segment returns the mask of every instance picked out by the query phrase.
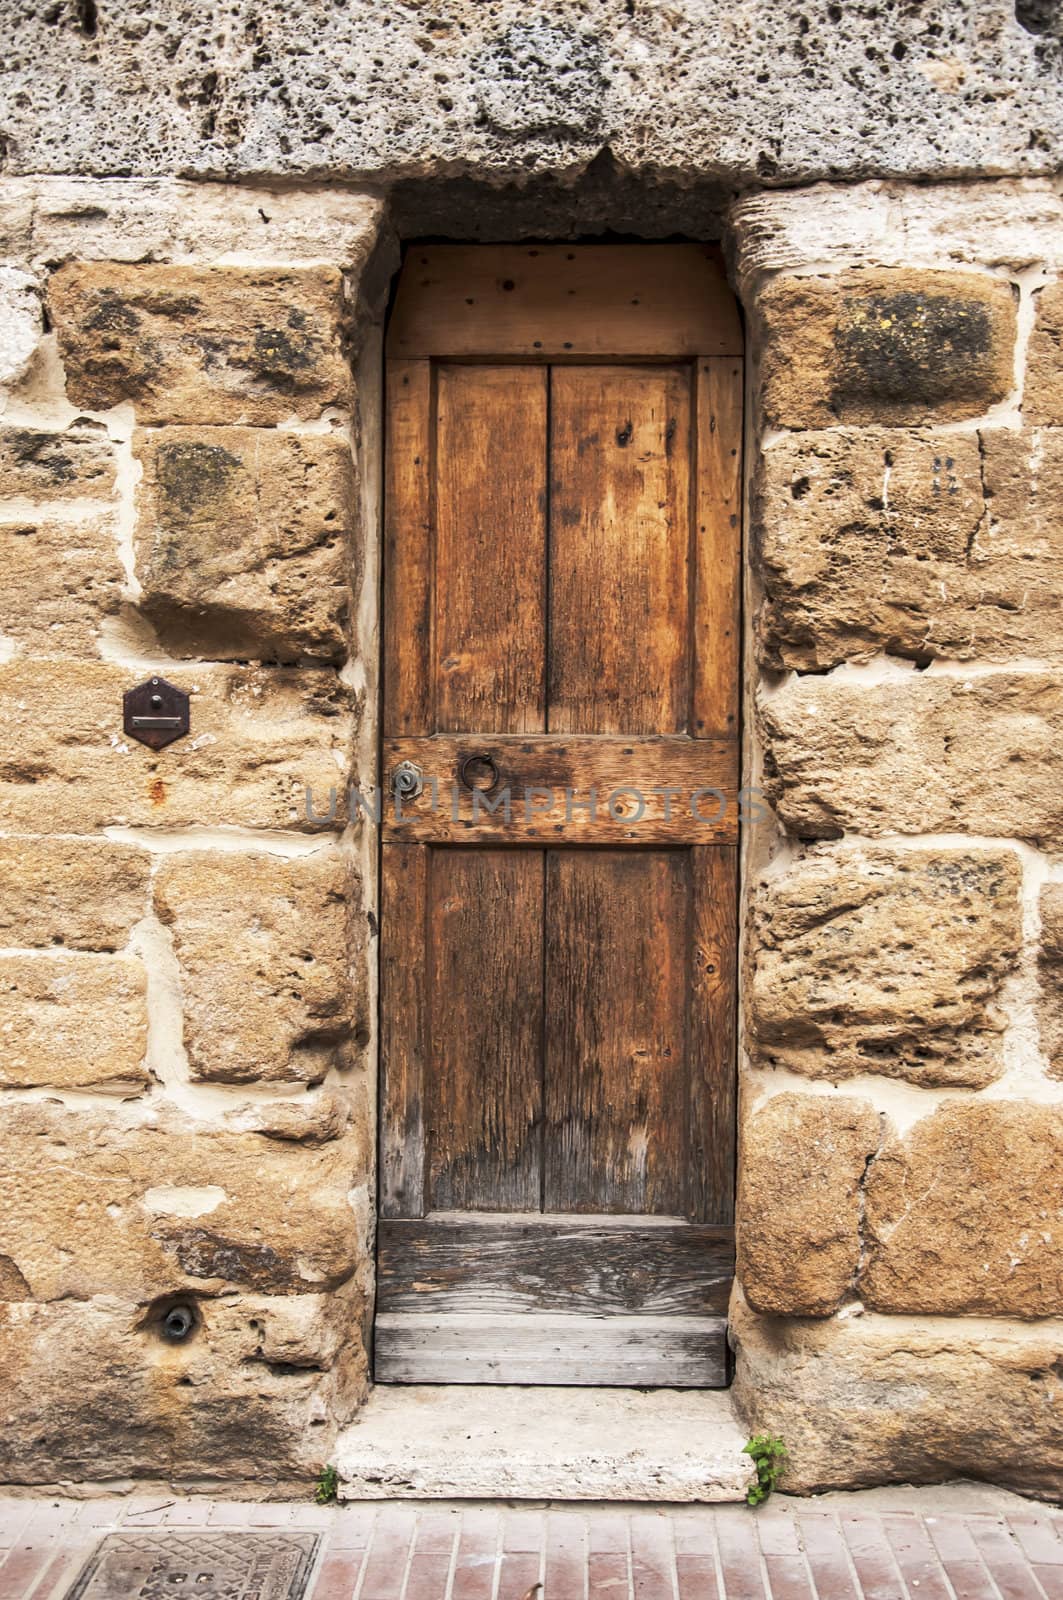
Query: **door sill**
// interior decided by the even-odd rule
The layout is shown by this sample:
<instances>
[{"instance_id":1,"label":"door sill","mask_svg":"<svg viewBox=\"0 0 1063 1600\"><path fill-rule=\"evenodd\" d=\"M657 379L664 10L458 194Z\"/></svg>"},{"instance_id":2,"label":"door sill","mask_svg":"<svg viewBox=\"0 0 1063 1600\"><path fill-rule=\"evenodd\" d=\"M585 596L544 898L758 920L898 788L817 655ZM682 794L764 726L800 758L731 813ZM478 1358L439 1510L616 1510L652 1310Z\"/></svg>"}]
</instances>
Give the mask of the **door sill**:
<instances>
[{"instance_id":1,"label":"door sill","mask_svg":"<svg viewBox=\"0 0 1063 1600\"><path fill-rule=\"evenodd\" d=\"M741 1452L745 1437L734 1417L728 1391L471 1385L377 1385L355 1421L338 1438L336 1453L340 1499L416 1499L597 1500L702 1503L743 1500L754 1475L750 1458Z\"/></svg>"}]
</instances>

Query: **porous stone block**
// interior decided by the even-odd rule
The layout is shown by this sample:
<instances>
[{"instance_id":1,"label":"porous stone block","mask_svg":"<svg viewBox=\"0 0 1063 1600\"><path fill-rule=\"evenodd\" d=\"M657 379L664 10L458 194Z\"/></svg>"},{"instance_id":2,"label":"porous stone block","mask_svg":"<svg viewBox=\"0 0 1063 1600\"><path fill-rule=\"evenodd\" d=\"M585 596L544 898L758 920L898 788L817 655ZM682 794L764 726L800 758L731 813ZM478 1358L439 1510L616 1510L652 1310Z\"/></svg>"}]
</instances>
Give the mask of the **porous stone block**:
<instances>
[{"instance_id":1,"label":"porous stone block","mask_svg":"<svg viewBox=\"0 0 1063 1600\"><path fill-rule=\"evenodd\" d=\"M776 1314L820 1317L832 1314L853 1287L860 1256L861 1188L866 1170L882 1139L880 1116L867 1101L846 1097L831 1098L784 1093L760 1103L743 1119L736 1224L738 1257L737 1272L748 1301L759 1310Z\"/></svg>"},{"instance_id":2,"label":"porous stone block","mask_svg":"<svg viewBox=\"0 0 1063 1600\"><path fill-rule=\"evenodd\" d=\"M1041 1049L1047 1063L1047 1069L1051 1077L1063 1078L1063 883L1050 883L1043 888L1040 897L1041 937L1039 959L1040 996L1038 1010Z\"/></svg>"},{"instance_id":3,"label":"porous stone block","mask_svg":"<svg viewBox=\"0 0 1063 1600\"><path fill-rule=\"evenodd\" d=\"M260 182L244 188L231 182L189 182L171 178L89 178L72 175L21 183L8 179L5 185L5 212L0 224L0 247L32 258L34 262L83 261L130 262L177 260L183 264L227 264L250 257L288 264L328 262L348 270L361 268L376 242L386 206L382 198L337 187L265 188Z\"/></svg>"},{"instance_id":4,"label":"porous stone block","mask_svg":"<svg viewBox=\"0 0 1063 1600\"><path fill-rule=\"evenodd\" d=\"M762 189L739 196L730 209L729 220L734 239L737 281L743 303L748 303L763 277L816 266L842 271L859 267L939 267L943 259L1019 271L1060 260L1063 231L1063 200L1047 182L996 178L973 187L969 182L937 182L933 184L830 183L800 188Z\"/></svg>"},{"instance_id":5,"label":"porous stone block","mask_svg":"<svg viewBox=\"0 0 1063 1600\"><path fill-rule=\"evenodd\" d=\"M780 875L763 880L755 892L750 982L748 988L749 1049L755 1062L820 1078L838 1079L869 1071L925 1085L985 1085L1002 1071L1001 1032L1005 1020L993 1005L1002 981L1015 966L1022 939L1021 870L1014 851L819 847Z\"/></svg>"},{"instance_id":6,"label":"porous stone block","mask_svg":"<svg viewBox=\"0 0 1063 1600\"><path fill-rule=\"evenodd\" d=\"M263 1081L319 1082L331 1068L351 1065L352 996L348 970L355 953L351 909L359 898L348 862L331 851L323 855L289 859L257 853L242 855L202 852L168 857L161 862L155 884L156 907L161 920L171 928L180 971L184 1011L184 1041L194 1079L236 1083Z\"/></svg>"},{"instance_id":7,"label":"porous stone block","mask_svg":"<svg viewBox=\"0 0 1063 1600\"><path fill-rule=\"evenodd\" d=\"M763 655L768 666L816 670L879 653L930 655L957 643L965 654L972 648L970 615L964 616L955 591L966 578L968 550L985 516L978 439L974 434L946 436L887 429L839 430L786 435L762 454L756 474L753 503L754 542L766 594L757 625ZM937 639L939 614L948 618L943 642ZM959 628L951 619L960 610Z\"/></svg>"},{"instance_id":8,"label":"porous stone block","mask_svg":"<svg viewBox=\"0 0 1063 1600\"><path fill-rule=\"evenodd\" d=\"M766 790L786 828L803 837L833 838L847 830L869 834L968 832L1056 845L1063 839L1063 794L1058 781L1058 754L1063 733L1063 682L1051 672L1000 672L969 676L897 672L872 683L845 676L795 678L761 699L759 713L767 754Z\"/></svg>"},{"instance_id":9,"label":"porous stone block","mask_svg":"<svg viewBox=\"0 0 1063 1600\"><path fill-rule=\"evenodd\" d=\"M24 497L36 501L55 501L89 497L106 497L114 491L116 466L114 448L102 427L78 422L61 432L11 425L0 427L0 495Z\"/></svg>"},{"instance_id":10,"label":"porous stone block","mask_svg":"<svg viewBox=\"0 0 1063 1600\"><path fill-rule=\"evenodd\" d=\"M733 1399L748 1432L769 1431L783 1436L789 1452L782 1488L796 1494L892 1483L932 1483L961 1478L981 1479L1039 1497L1058 1499L1063 1492L1063 1319L1026 1326L971 1318L847 1316L826 1321L780 1319L756 1315L737 1290L731 1302L730 1330L737 1354Z\"/></svg>"},{"instance_id":11,"label":"porous stone block","mask_svg":"<svg viewBox=\"0 0 1063 1600\"><path fill-rule=\"evenodd\" d=\"M200 429L177 427L137 432L133 447L144 469L137 493L136 574L143 591L138 603L167 647L179 654L198 653L217 658L341 661L346 653L349 600L349 555L355 500L354 476L349 441L341 435L306 435L244 427Z\"/></svg>"},{"instance_id":12,"label":"porous stone block","mask_svg":"<svg viewBox=\"0 0 1063 1600\"><path fill-rule=\"evenodd\" d=\"M1063 654L1063 632L1057 600L1063 577L1063 431L994 429L967 435L877 429L839 429L783 436L761 457L754 490L754 541L766 596L757 621L762 658L770 667L817 671L884 652L925 661L933 657L1006 660L1024 656L1057 659Z\"/></svg>"},{"instance_id":13,"label":"porous stone block","mask_svg":"<svg viewBox=\"0 0 1063 1600\"><path fill-rule=\"evenodd\" d=\"M150 1081L144 1060L147 1042L146 975L140 963L129 956L45 953L33 955L0 954L0 1084L9 1087L34 1087L130 1089Z\"/></svg>"},{"instance_id":14,"label":"porous stone block","mask_svg":"<svg viewBox=\"0 0 1063 1600\"><path fill-rule=\"evenodd\" d=\"M554 178L571 213L574 179L604 149L623 173L657 175L642 191L644 213L658 184L673 173L688 207L697 203L699 181L722 196L771 182L813 185L811 197L861 178L902 177L932 211L931 179L1056 172L1062 107L1051 4L1013 8L948 13L928 25L925 9L781 6L758 0L718 7L686 0L665 11L642 1L592 13L504 0L431 16L378 0L314 8L312 21L280 0L206 0L180 9L145 0L141 10L90 39L80 10L23 5L12 13L6 49L11 85L4 119L12 173L186 173L202 178L306 175L328 194L330 178L389 187L405 177L478 179L494 186ZM968 228L981 212L979 187L968 182ZM269 216L271 195L264 189L259 203Z\"/></svg>"},{"instance_id":15,"label":"porous stone block","mask_svg":"<svg viewBox=\"0 0 1063 1600\"><path fill-rule=\"evenodd\" d=\"M141 423L273 423L291 416L316 417L330 404L349 405L352 381L344 350L346 315L342 274L331 267L250 268L74 263L61 267L49 280L48 303L67 373L67 392L74 403L99 411L130 400Z\"/></svg>"},{"instance_id":16,"label":"porous stone block","mask_svg":"<svg viewBox=\"0 0 1063 1600\"><path fill-rule=\"evenodd\" d=\"M776 427L819 428L842 424L911 424L978 416L1005 397L1012 387L1016 321L1014 294L1007 281L971 273L899 269L852 271L833 277L787 277L773 280L758 298L761 402L766 421Z\"/></svg>"},{"instance_id":17,"label":"porous stone block","mask_svg":"<svg viewBox=\"0 0 1063 1600\"><path fill-rule=\"evenodd\" d=\"M36 947L58 945L85 950L114 951L125 943L133 926L146 912L151 859L145 850L98 840L23 836L0 838L0 945Z\"/></svg>"},{"instance_id":18,"label":"porous stone block","mask_svg":"<svg viewBox=\"0 0 1063 1600\"><path fill-rule=\"evenodd\" d=\"M1036 318L1028 347L1023 402L1024 417L1031 423L1063 425L1063 279L1058 279L1039 292L1036 297Z\"/></svg>"},{"instance_id":19,"label":"porous stone block","mask_svg":"<svg viewBox=\"0 0 1063 1600\"><path fill-rule=\"evenodd\" d=\"M108 1117L42 1102L6 1104L0 1116L0 1173L7 1201L0 1222L0 1247L39 1301L112 1295L147 1303L176 1292L212 1297L235 1288L278 1295L329 1292L352 1277L364 1259L366 1243L353 1192L368 1179L357 1167L346 1139L315 1146L275 1140L159 1112L139 1121L119 1107Z\"/></svg>"},{"instance_id":20,"label":"porous stone block","mask_svg":"<svg viewBox=\"0 0 1063 1600\"><path fill-rule=\"evenodd\" d=\"M75 655L97 657L100 628L103 618L116 615L120 609L124 574L119 560L117 527L109 513L99 517L64 520L34 517L0 521L0 563L5 577L0 592L0 633L17 643L20 649L41 657Z\"/></svg>"},{"instance_id":21,"label":"porous stone block","mask_svg":"<svg viewBox=\"0 0 1063 1600\"><path fill-rule=\"evenodd\" d=\"M0 1476L6 1483L53 1484L58 1480L109 1480L133 1478L261 1484L313 1480L327 1457L336 1424L350 1415L367 1385L367 1362L361 1327L365 1312L361 1294L273 1296L244 1293L200 1302L195 1330L185 1342L169 1343L161 1333L161 1309L113 1294L75 1301L0 1304L0 1359L5 1375L0 1434Z\"/></svg>"},{"instance_id":22,"label":"porous stone block","mask_svg":"<svg viewBox=\"0 0 1063 1600\"><path fill-rule=\"evenodd\" d=\"M331 787L338 813L331 826L341 826L353 733L353 696L333 670L287 670L197 664L172 675L178 686L191 692L191 734L156 753L122 733L122 694L142 680L143 673L102 662L43 662L25 658L0 665L0 828L23 832L86 833L111 825L215 825L308 829L306 790L310 788L316 815L327 815Z\"/></svg>"},{"instance_id":23,"label":"porous stone block","mask_svg":"<svg viewBox=\"0 0 1063 1600\"><path fill-rule=\"evenodd\" d=\"M1030 1318L1059 1316L1063 1308L1063 1105L971 1099L948 1103L885 1146L871 1167L866 1186L867 1259L861 1275L861 1296L868 1305L885 1312Z\"/></svg>"}]
</instances>

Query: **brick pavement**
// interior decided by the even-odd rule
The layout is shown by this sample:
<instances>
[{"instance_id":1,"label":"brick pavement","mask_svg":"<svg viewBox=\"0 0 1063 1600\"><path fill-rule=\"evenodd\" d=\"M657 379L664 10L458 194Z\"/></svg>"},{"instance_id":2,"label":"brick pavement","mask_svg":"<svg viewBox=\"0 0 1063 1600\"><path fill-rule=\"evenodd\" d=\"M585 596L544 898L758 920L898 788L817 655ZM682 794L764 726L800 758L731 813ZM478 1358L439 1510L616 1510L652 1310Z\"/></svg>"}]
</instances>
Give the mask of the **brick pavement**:
<instances>
[{"instance_id":1,"label":"brick pavement","mask_svg":"<svg viewBox=\"0 0 1063 1600\"><path fill-rule=\"evenodd\" d=\"M973 1507L953 1490L927 1489L901 1503L887 1491L805 1500L778 1497L754 1513L743 1507L550 1507L384 1503L337 1507L169 1498L164 1493L103 1500L0 1499L0 1600L60 1600L98 1537L117 1528L315 1528L325 1536L309 1600L525 1600L657 1600L1063 1600L1063 1512L986 1490L975 1490Z\"/></svg>"}]
</instances>

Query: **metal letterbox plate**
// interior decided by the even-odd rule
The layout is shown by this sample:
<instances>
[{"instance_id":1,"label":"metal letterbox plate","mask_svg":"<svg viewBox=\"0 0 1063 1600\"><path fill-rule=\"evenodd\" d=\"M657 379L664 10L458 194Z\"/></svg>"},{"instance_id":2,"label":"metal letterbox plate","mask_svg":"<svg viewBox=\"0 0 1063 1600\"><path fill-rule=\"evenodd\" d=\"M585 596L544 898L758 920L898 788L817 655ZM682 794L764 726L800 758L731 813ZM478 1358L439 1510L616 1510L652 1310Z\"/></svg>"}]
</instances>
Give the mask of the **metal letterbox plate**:
<instances>
[{"instance_id":1,"label":"metal letterbox plate","mask_svg":"<svg viewBox=\"0 0 1063 1600\"><path fill-rule=\"evenodd\" d=\"M161 677L154 677L123 694L123 724L126 734L157 751L190 731L190 695Z\"/></svg>"}]
</instances>

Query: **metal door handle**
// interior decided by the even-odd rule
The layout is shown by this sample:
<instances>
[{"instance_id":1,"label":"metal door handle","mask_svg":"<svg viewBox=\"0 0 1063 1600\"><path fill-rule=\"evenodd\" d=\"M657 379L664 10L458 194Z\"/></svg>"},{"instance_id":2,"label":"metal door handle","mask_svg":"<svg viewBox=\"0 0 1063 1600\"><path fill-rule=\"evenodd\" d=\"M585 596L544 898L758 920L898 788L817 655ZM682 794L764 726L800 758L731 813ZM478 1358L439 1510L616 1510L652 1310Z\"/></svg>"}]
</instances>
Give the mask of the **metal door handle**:
<instances>
[{"instance_id":1,"label":"metal door handle","mask_svg":"<svg viewBox=\"0 0 1063 1600\"><path fill-rule=\"evenodd\" d=\"M498 768L492 757L487 752L473 752L461 761L459 769L459 778L462 784L469 789L486 793L491 791L497 786L499 778ZM488 781L479 783L476 779L486 777Z\"/></svg>"}]
</instances>

